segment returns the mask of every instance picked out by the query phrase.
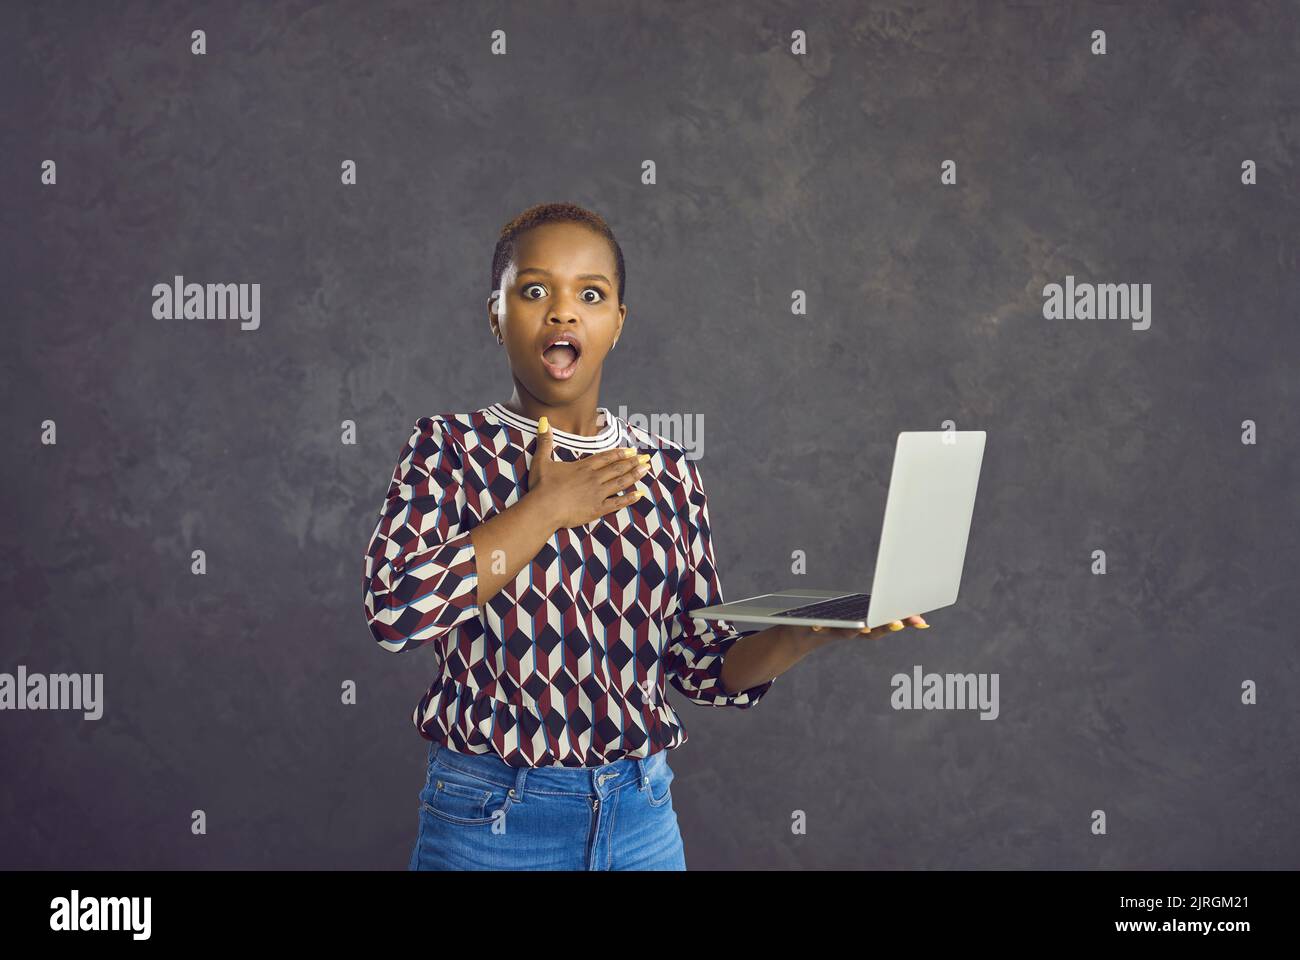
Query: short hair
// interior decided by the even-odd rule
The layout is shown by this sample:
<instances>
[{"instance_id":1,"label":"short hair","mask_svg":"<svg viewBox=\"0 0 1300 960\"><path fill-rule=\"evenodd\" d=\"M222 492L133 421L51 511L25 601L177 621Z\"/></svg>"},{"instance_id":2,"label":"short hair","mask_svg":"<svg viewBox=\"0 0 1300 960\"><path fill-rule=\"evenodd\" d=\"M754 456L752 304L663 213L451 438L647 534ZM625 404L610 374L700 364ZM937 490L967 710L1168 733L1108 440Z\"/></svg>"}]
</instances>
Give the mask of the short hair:
<instances>
[{"instance_id":1,"label":"short hair","mask_svg":"<svg viewBox=\"0 0 1300 960\"><path fill-rule=\"evenodd\" d=\"M589 228L607 240L612 249L616 265L618 302L621 306L624 302L625 278L625 266L622 250L611 229L603 218L594 212L570 203L546 203L532 206L517 216L501 229L494 253L492 268L492 291L500 289L502 276L507 266L516 256L516 239L528 230L549 223L567 222L580 224Z\"/></svg>"}]
</instances>

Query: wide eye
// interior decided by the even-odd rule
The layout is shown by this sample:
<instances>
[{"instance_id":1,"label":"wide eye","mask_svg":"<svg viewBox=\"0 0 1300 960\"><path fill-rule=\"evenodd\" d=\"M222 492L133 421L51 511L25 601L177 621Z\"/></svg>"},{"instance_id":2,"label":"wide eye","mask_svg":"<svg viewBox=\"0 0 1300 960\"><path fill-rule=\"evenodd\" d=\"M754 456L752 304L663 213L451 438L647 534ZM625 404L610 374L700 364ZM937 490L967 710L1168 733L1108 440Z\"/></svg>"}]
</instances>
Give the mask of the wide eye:
<instances>
[{"instance_id":1,"label":"wide eye","mask_svg":"<svg viewBox=\"0 0 1300 960\"><path fill-rule=\"evenodd\" d=\"M597 294L597 299L588 299L584 297L584 302L593 304L603 302L604 298L603 292L598 288L593 286L584 289L583 294L589 291ZM544 292L545 288L540 283L530 283L523 288L521 292L525 299L535 300L540 299L529 296L528 291L535 287Z\"/></svg>"}]
</instances>

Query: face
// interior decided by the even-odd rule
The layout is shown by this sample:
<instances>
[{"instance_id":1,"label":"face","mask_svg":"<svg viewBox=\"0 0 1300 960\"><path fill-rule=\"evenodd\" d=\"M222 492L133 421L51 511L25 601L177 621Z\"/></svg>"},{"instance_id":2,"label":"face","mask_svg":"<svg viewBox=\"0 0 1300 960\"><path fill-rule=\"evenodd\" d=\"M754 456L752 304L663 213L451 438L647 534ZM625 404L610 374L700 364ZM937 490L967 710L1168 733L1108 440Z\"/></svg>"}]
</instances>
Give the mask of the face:
<instances>
[{"instance_id":1,"label":"face","mask_svg":"<svg viewBox=\"0 0 1300 960\"><path fill-rule=\"evenodd\" d=\"M503 337L516 384L546 405L565 405L598 390L603 360L620 333L627 307L618 303L614 254L607 240L587 227L571 223L551 223L529 230L516 239L516 258L502 274L500 294L489 299L489 317L494 335ZM572 345L569 349L547 346L561 334Z\"/></svg>"}]
</instances>

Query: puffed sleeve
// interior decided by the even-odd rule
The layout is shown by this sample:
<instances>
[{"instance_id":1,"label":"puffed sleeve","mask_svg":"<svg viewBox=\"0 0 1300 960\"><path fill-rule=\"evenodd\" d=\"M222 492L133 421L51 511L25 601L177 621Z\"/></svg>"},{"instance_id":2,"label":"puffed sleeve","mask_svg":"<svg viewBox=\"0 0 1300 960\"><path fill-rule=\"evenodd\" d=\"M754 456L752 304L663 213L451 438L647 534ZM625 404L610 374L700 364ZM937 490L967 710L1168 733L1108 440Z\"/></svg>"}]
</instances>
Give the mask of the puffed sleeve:
<instances>
[{"instance_id":1,"label":"puffed sleeve","mask_svg":"<svg viewBox=\"0 0 1300 960\"><path fill-rule=\"evenodd\" d=\"M475 552L469 529L460 527L466 505L461 454L440 417L418 419L412 435L403 447L365 557L363 584L365 617L372 636L385 649L395 653L415 649L442 636L460 624L478 616L478 582Z\"/></svg>"},{"instance_id":2,"label":"puffed sleeve","mask_svg":"<svg viewBox=\"0 0 1300 960\"><path fill-rule=\"evenodd\" d=\"M689 616L689 611L724 602L714 562L707 499L699 472L693 462L683 457L688 523L688 568L680 581L679 610L670 623L669 646L665 657L667 678L677 689L694 702L706 705L748 708L756 704L773 684L775 678L733 694L726 693L720 679L725 654L741 638L760 632L761 628L735 631L727 621L708 621Z\"/></svg>"}]
</instances>

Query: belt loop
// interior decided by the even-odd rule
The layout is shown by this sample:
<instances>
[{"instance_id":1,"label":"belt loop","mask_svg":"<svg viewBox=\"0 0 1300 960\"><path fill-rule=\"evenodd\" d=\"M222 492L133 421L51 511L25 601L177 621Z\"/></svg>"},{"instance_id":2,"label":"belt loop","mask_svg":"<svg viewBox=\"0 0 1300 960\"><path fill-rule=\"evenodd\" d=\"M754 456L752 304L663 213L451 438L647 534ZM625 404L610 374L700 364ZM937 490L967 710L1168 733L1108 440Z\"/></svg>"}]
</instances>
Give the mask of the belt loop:
<instances>
[{"instance_id":1,"label":"belt loop","mask_svg":"<svg viewBox=\"0 0 1300 960\"><path fill-rule=\"evenodd\" d=\"M647 758L636 757L637 774L639 779L638 788L639 792L645 790L649 784L649 778L646 770L647 766Z\"/></svg>"},{"instance_id":2,"label":"belt loop","mask_svg":"<svg viewBox=\"0 0 1300 960\"><path fill-rule=\"evenodd\" d=\"M525 796L525 783L528 770L528 767L518 767L515 777L515 785L510 791L511 799L517 802L523 801Z\"/></svg>"}]
</instances>

